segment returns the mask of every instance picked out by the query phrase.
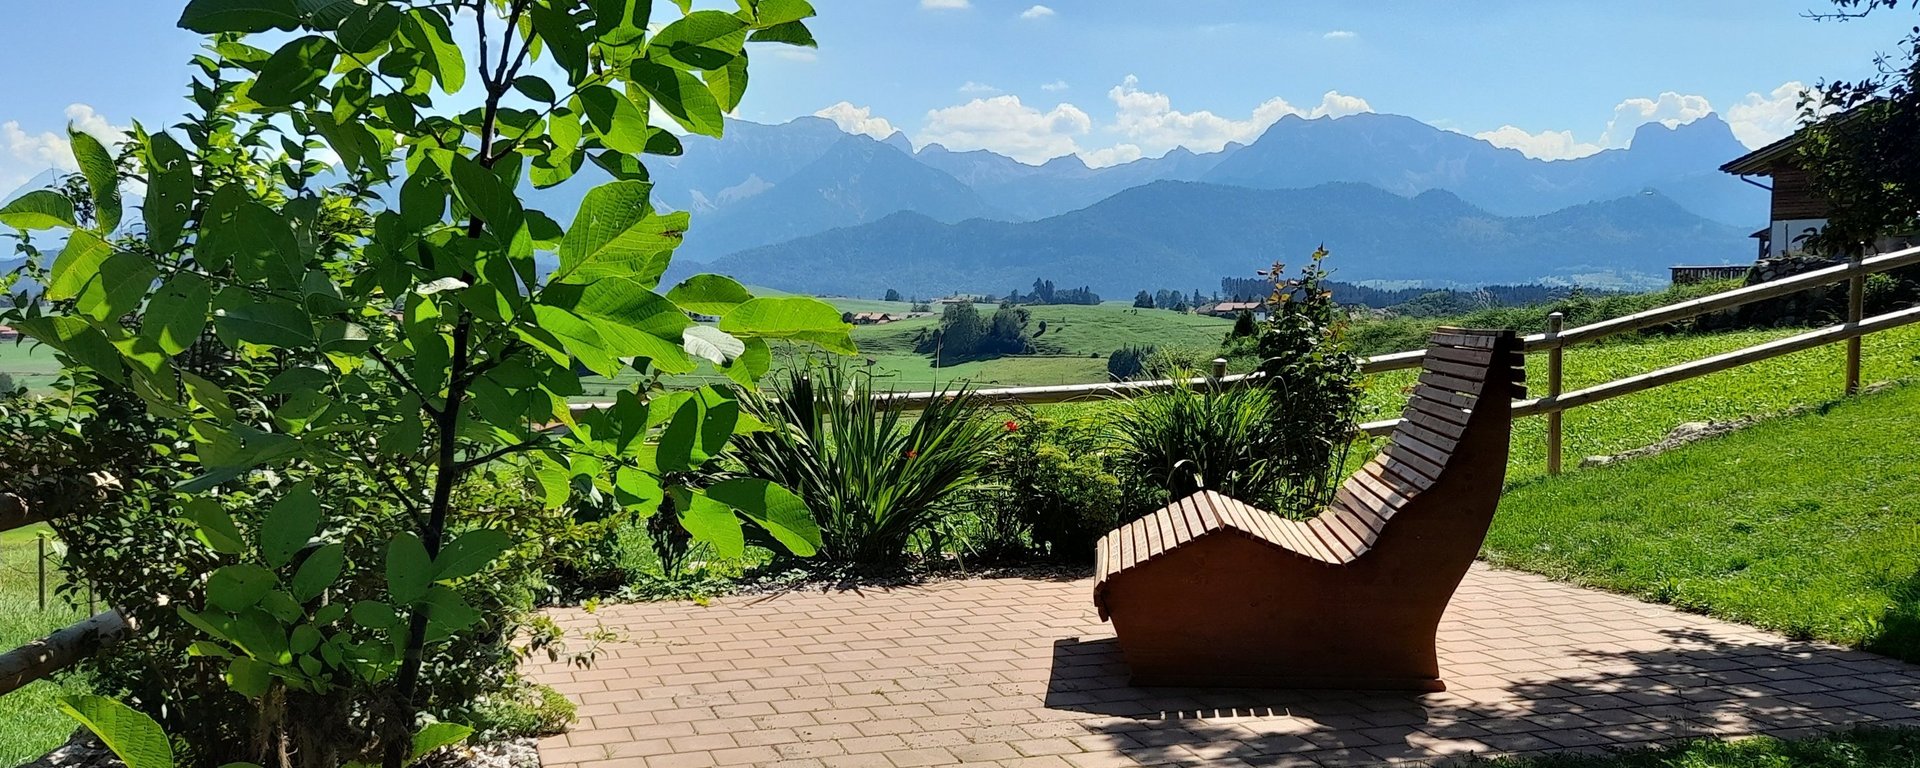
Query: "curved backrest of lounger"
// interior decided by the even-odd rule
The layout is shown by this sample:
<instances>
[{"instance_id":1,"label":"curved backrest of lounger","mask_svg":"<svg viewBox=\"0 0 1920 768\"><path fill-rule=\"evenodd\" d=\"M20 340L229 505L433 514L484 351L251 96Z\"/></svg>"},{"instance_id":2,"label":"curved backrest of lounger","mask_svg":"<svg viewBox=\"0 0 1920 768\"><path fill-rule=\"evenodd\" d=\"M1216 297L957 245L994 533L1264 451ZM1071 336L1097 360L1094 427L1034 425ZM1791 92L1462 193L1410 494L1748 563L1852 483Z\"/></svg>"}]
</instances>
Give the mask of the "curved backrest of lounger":
<instances>
[{"instance_id":1,"label":"curved backrest of lounger","mask_svg":"<svg viewBox=\"0 0 1920 768\"><path fill-rule=\"evenodd\" d=\"M1521 340L1511 331L1441 328L1432 335L1420 375L1388 446L1346 481L1323 513L1307 521L1288 520L1211 491L1195 494L1106 534L1098 544L1095 601L1105 617L1105 585L1116 575L1215 531L1234 531L1329 566L1347 565L1379 546L1383 539L1411 539L1406 557L1432 562L1438 571L1465 570L1485 535L1504 475L1511 421L1509 401L1524 395L1524 360ZM1425 520L1395 518L1415 506L1437 510ZM1429 493L1449 498L1413 503Z\"/></svg>"}]
</instances>

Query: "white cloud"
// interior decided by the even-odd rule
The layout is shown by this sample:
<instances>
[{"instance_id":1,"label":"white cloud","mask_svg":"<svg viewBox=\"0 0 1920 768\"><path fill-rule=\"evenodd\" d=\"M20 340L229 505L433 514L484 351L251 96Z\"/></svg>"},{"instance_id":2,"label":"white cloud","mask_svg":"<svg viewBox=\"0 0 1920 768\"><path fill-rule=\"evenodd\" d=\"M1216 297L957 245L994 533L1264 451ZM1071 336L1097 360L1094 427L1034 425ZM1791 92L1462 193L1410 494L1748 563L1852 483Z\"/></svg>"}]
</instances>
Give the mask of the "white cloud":
<instances>
[{"instance_id":1,"label":"white cloud","mask_svg":"<svg viewBox=\"0 0 1920 768\"><path fill-rule=\"evenodd\" d=\"M990 85L974 81L968 81L957 89L960 93L971 94L992 94L999 93L1001 89L995 87Z\"/></svg>"},{"instance_id":2,"label":"white cloud","mask_svg":"<svg viewBox=\"0 0 1920 768\"><path fill-rule=\"evenodd\" d=\"M770 53L776 57L792 61L809 63L817 61L818 55L814 49L792 46L781 45L771 47Z\"/></svg>"},{"instance_id":3,"label":"white cloud","mask_svg":"<svg viewBox=\"0 0 1920 768\"><path fill-rule=\"evenodd\" d=\"M1040 86L1043 91L1054 92L1063 91L1069 89L1070 85L1064 80L1056 80L1051 82L1043 84Z\"/></svg>"},{"instance_id":4,"label":"white cloud","mask_svg":"<svg viewBox=\"0 0 1920 768\"><path fill-rule=\"evenodd\" d=\"M852 134L866 135L876 139L884 139L896 132L896 128L886 118L874 116L870 107L857 107L845 100L815 112L815 116L831 119L842 131Z\"/></svg>"},{"instance_id":5,"label":"white cloud","mask_svg":"<svg viewBox=\"0 0 1920 768\"><path fill-rule=\"evenodd\" d=\"M1750 148L1756 148L1785 137L1795 131L1799 124L1800 109L1799 104L1802 94L1809 90L1801 81L1789 81L1765 94L1754 92L1727 109L1725 117L1737 139Z\"/></svg>"},{"instance_id":6,"label":"white cloud","mask_svg":"<svg viewBox=\"0 0 1920 768\"><path fill-rule=\"evenodd\" d=\"M1109 147L1080 153L1082 158L1091 167L1102 167L1121 164L1140 159L1145 155L1139 146L1131 143L1123 143Z\"/></svg>"},{"instance_id":7,"label":"white cloud","mask_svg":"<svg viewBox=\"0 0 1920 768\"><path fill-rule=\"evenodd\" d=\"M926 115L926 127L915 140L919 146L936 143L957 151L987 149L1030 164L1079 151L1075 137L1090 132L1092 125L1091 117L1072 104L1062 103L1047 111L1023 104L1017 96L1005 95L931 111Z\"/></svg>"},{"instance_id":8,"label":"white cloud","mask_svg":"<svg viewBox=\"0 0 1920 768\"><path fill-rule=\"evenodd\" d=\"M1703 96L1681 94L1667 90L1654 99L1642 98L1626 99L1615 106L1612 117L1598 142L1604 147L1623 147L1627 145L1636 129L1647 123L1658 122L1670 128L1690 122L1713 112L1712 104Z\"/></svg>"},{"instance_id":9,"label":"white cloud","mask_svg":"<svg viewBox=\"0 0 1920 768\"><path fill-rule=\"evenodd\" d=\"M47 131L30 133L22 129L18 121L8 121L0 125L0 195L8 194L35 176L48 170L76 172L79 168L73 157L70 141L64 132ZM66 107L65 116L72 127L92 135L109 146L124 141L129 127L114 125L88 104L76 103Z\"/></svg>"},{"instance_id":10,"label":"white cloud","mask_svg":"<svg viewBox=\"0 0 1920 768\"><path fill-rule=\"evenodd\" d=\"M962 10L971 8L970 0L920 0L920 8L934 10Z\"/></svg>"},{"instance_id":11,"label":"white cloud","mask_svg":"<svg viewBox=\"0 0 1920 768\"><path fill-rule=\"evenodd\" d=\"M1358 37L1358 33L1348 30L1334 30L1325 33L1322 39L1329 40L1350 40Z\"/></svg>"},{"instance_id":12,"label":"white cloud","mask_svg":"<svg viewBox=\"0 0 1920 768\"><path fill-rule=\"evenodd\" d=\"M1027 9L1020 14L1020 19L1031 20L1035 20L1047 18L1055 16L1056 12L1048 6L1036 4Z\"/></svg>"},{"instance_id":13,"label":"white cloud","mask_svg":"<svg viewBox=\"0 0 1920 768\"><path fill-rule=\"evenodd\" d=\"M1230 142L1248 142L1257 137L1275 122L1288 115L1314 118L1344 116L1373 110L1364 99L1331 91L1324 94L1319 104L1309 109L1303 109L1277 97L1258 105L1248 118L1239 120L1220 116L1210 111L1182 112L1172 108L1170 97L1163 93L1140 90L1137 77L1130 75L1107 93L1117 109L1112 128L1145 156L1157 156L1179 145L1200 153L1218 151Z\"/></svg>"},{"instance_id":14,"label":"white cloud","mask_svg":"<svg viewBox=\"0 0 1920 768\"><path fill-rule=\"evenodd\" d=\"M1497 130L1478 133L1473 136L1499 147L1516 149L1531 158L1549 160L1570 159L1595 154L1604 148L1596 144L1577 141L1571 131L1542 131L1538 133L1531 133L1512 125L1504 125Z\"/></svg>"}]
</instances>

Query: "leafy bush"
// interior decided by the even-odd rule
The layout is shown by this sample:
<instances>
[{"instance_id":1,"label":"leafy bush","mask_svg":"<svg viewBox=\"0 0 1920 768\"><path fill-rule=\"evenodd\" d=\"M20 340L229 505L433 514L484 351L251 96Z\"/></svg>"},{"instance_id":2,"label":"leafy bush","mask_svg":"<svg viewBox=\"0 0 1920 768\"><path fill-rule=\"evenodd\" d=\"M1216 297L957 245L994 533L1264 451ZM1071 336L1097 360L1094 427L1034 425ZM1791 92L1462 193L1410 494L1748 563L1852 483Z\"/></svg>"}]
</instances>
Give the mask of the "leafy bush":
<instances>
[{"instance_id":1,"label":"leafy bush","mask_svg":"<svg viewBox=\"0 0 1920 768\"><path fill-rule=\"evenodd\" d=\"M791 369L772 395L751 390L742 398L750 415L766 423L768 429L739 436L732 449L747 473L775 481L799 494L821 527L821 557L832 563L897 564L907 554L909 541L949 513L960 492L978 480L994 444L1008 428L992 420L987 407L965 388L941 391L918 414L884 398L878 400L871 375L828 364L813 370Z\"/></svg>"},{"instance_id":2,"label":"leafy bush","mask_svg":"<svg viewBox=\"0 0 1920 768\"><path fill-rule=\"evenodd\" d=\"M1122 381L1133 379L1146 371L1149 362L1157 351L1153 345L1127 345L1116 350L1109 355L1106 369L1111 380Z\"/></svg>"},{"instance_id":3,"label":"leafy bush","mask_svg":"<svg viewBox=\"0 0 1920 768\"><path fill-rule=\"evenodd\" d=\"M1109 428L1113 460L1128 488L1127 498L1137 505L1135 512L1150 510L1205 487L1251 503L1270 507L1281 498L1278 483L1281 467L1277 464L1286 425L1272 419L1272 402L1266 389L1205 383L1194 387L1124 400L1115 406ZM1192 376L1192 372L1176 372L1176 376Z\"/></svg>"},{"instance_id":4,"label":"leafy bush","mask_svg":"<svg viewBox=\"0 0 1920 768\"><path fill-rule=\"evenodd\" d=\"M1030 551L1060 559L1077 561L1091 559L1095 540L1120 523L1127 504L1120 479L1114 472L1099 429L1083 422L1059 420L1029 414L1016 420L1017 429L995 447L987 474L992 481L983 491L979 506L980 526L974 548L992 557L1008 557Z\"/></svg>"},{"instance_id":5,"label":"leafy bush","mask_svg":"<svg viewBox=\"0 0 1920 768\"><path fill-rule=\"evenodd\" d=\"M1327 273L1321 265L1329 252L1320 247L1295 279L1284 278L1283 265L1275 264L1269 277L1274 281L1271 316L1256 338L1263 387L1270 393L1268 417L1278 428L1272 437L1273 481L1279 509L1295 514L1311 514L1329 502L1340 481L1362 397L1359 362L1341 338L1346 318L1324 285Z\"/></svg>"}]
</instances>

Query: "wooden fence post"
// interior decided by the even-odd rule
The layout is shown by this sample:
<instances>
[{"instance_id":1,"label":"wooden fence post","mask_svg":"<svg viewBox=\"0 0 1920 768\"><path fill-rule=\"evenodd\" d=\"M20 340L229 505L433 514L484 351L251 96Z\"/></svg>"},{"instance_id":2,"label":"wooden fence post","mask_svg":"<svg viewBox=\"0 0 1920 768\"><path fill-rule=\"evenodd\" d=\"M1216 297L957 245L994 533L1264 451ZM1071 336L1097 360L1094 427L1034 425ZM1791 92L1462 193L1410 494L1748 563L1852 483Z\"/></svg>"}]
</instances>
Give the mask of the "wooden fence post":
<instances>
[{"instance_id":1,"label":"wooden fence post","mask_svg":"<svg viewBox=\"0 0 1920 768\"><path fill-rule=\"evenodd\" d=\"M38 609L42 612L46 611L47 603L46 563L47 559L47 535L44 531L37 536L37 545L38 555L36 559L37 569L38 599Z\"/></svg>"},{"instance_id":2,"label":"wooden fence post","mask_svg":"<svg viewBox=\"0 0 1920 768\"><path fill-rule=\"evenodd\" d=\"M1845 395L1850 396L1858 394L1860 390L1861 355L1863 338L1856 336L1846 341ZM1854 275L1849 281L1848 310L1848 324L1857 325L1862 321L1864 314L1864 300L1866 277L1864 273ZM1863 258L1864 247L1855 251L1849 260L1849 265L1857 270L1860 266Z\"/></svg>"},{"instance_id":3,"label":"wooden fence post","mask_svg":"<svg viewBox=\"0 0 1920 768\"><path fill-rule=\"evenodd\" d=\"M1547 414L1547 462L1549 475L1559 475L1562 468L1562 411L1556 410ZM1548 349L1547 386L1547 397L1556 397L1562 393L1563 346L1556 344ZM1558 337L1564 325L1564 314L1556 311L1548 314L1546 335L1550 340Z\"/></svg>"},{"instance_id":4,"label":"wooden fence post","mask_svg":"<svg viewBox=\"0 0 1920 768\"><path fill-rule=\"evenodd\" d=\"M1211 361L1211 377L1217 381L1225 377L1227 372L1228 361L1223 357L1217 357Z\"/></svg>"}]
</instances>

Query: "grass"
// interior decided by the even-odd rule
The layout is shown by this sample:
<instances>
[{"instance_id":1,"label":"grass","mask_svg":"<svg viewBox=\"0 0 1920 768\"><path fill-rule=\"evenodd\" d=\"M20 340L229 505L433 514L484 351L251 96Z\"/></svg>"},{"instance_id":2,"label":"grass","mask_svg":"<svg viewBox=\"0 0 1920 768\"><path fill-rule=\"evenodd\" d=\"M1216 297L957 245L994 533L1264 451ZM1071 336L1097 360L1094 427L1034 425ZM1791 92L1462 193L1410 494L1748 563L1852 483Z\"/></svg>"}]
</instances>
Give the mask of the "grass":
<instances>
[{"instance_id":1,"label":"grass","mask_svg":"<svg viewBox=\"0 0 1920 768\"><path fill-rule=\"evenodd\" d=\"M37 606L35 561L37 536L41 529L37 526L0 533L0 650L15 648L83 618L84 611L70 608L57 596L49 595L48 609L42 613ZM55 710L55 700L62 695L85 692L86 682L69 678L35 683L0 698L0 765L16 765L34 759L65 742L77 724ZM59 578L57 573L49 573L49 582Z\"/></svg>"},{"instance_id":2,"label":"grass","mask_svg":"<svg viewBox=\"0 0 1920 768\"><path fill-rule=\"evenodd\" d=\"M1820 639L1920 662L1920 491L1920 447L1910 437L1920 430L1920 385L1907 385L1753 427L1651 457L1513 485L1505 496L1483 552L1488 562L1616 591L1808 639Z\"/></svg>"},{"instance_id":3,"label":"grass","mask_svg":"<svg viewBox=\"0 0 1920 768\"><path fill-rule=\"evenodd\" d=\"M43 390L52 386L59 373L59 365L52 352L31 342L0 341L0 371L13 379L15 383L36 390Z\"/></svg>"},{"instance_id":4,"label":"grass","mask_svg":"<svg viewBox=\"0 0 1920 768\"><path fill-rule=\"evenodd\" d=\"M1604 755L1572 754L1470 761L1465 765L1507 768L1910 768L1920 763L1920 729L1861 728L1855 730L1794 740L1760 737L1731 741L1703 738L1665 746Z\"/></svg>"}]
</instances>

